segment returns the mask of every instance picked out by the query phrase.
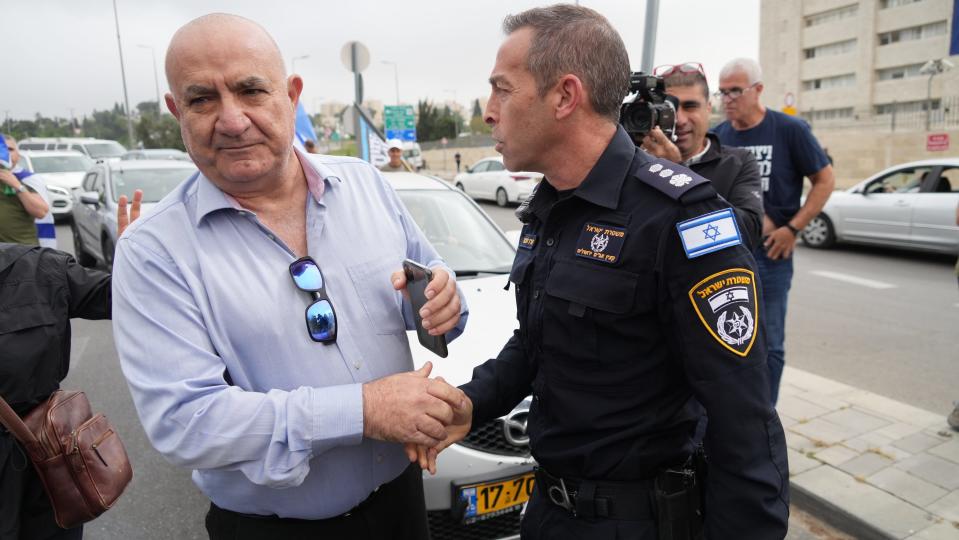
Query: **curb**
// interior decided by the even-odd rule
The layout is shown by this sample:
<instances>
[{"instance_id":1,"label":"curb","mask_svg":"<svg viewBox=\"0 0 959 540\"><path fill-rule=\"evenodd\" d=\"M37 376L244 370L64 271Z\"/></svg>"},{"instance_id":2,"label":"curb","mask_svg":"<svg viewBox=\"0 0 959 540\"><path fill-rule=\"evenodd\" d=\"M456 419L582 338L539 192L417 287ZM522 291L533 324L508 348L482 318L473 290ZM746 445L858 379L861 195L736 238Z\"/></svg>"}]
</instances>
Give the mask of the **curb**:
<instances>
[{"instance_id":1,"label":"curb","mask_svg":"<svg viewBox=\"0 0 959 540\"><path fill-rule=\"evenodd\" d=\"M898 538L890 535L881 529L862 519L850 513L843 510L828 500L808 490L790 482L790 501L798 507L842 532L857 539L868 540L898 540Z\"/></svg>"}]
</instances>

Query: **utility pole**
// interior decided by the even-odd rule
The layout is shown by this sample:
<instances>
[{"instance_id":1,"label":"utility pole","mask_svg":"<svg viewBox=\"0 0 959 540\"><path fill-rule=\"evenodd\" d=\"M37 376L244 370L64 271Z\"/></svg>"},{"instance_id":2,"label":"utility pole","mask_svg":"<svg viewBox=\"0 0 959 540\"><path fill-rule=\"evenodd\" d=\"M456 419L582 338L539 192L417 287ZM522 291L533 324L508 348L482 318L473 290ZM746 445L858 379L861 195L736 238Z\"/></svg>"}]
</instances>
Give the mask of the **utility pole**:
<instances>
[{"instance_id":1,"label":"utility pole","mask_svg":"<svg viewBox=\"0 0 959 540\"><path fill-rule=\"evenodd\" d=\"M135 145L134 130L133 128L132 115L129 103L125 73L120 32L116 2L116 0L113 0L113 7L115 18L115 23L117 35L118 49L120 58L121 76L123 87L124 98L126 110L129 144L131 148Z\"/></svg>"},{"instance_id":2,"label":"utility pole","mask_svg":"<svg viewBox=\"0 0 959 540\"><path fill-rule=\"evenodd\" d=\"M658 16L659 0L646 0L646 9L641 66L641 71L648 74L652 72L654 59L656 37L658 21Z\"/></svg>"}]
</instances>

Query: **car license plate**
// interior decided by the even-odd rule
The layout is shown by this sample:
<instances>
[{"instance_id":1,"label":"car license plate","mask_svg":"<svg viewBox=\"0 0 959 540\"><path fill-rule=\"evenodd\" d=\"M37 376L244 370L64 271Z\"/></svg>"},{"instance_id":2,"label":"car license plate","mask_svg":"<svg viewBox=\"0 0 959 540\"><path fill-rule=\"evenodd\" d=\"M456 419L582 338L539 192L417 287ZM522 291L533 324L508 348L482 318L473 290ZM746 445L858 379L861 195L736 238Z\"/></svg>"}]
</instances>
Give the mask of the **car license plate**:
<instances>
[{"instance_id":1,"label":"car license plate","mask_svg":"<svg viewBox=\"0 0 959 540\"><path fill-rule=\"evenodd\" d=\"M535 481L533 471L527 471L522 473L499 479L475 483L454 485L454 500L459 501L458 507L463 511L460 519L464 524L468 524L490 518L517 510L528 501L533 489Z\"/></svg>"}]
</instances>

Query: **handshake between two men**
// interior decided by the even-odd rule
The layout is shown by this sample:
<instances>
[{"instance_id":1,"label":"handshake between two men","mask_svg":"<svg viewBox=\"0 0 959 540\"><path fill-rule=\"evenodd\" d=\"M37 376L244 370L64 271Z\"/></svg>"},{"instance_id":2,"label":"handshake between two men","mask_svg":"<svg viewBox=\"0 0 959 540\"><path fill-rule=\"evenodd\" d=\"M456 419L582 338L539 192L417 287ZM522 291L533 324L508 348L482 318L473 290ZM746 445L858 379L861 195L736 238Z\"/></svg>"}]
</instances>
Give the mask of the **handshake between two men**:
<instances>
[{"instance_id":1,"label":"handshake between two men","mask_svg":"<svg viewBox=\"0 0 959 540\"><path fill-rule=\"evenodd\" d=\"M402 443L411 462L418 462L421 468L435 474L437 453L468 435L472 420L472 403L463 391L449 384L441 377L429 378L433 365L429 361L416 371L400 373L363 384L363 403L364 437ZM454 279L441 267L433 267L433 277L426 289L427 302L420 312L424 327L433 336L443 335L455 327L459 321L461 304ZM400 271L390 276L394 289L406 292L406 276Z\"/></svg>"}]
</instances>

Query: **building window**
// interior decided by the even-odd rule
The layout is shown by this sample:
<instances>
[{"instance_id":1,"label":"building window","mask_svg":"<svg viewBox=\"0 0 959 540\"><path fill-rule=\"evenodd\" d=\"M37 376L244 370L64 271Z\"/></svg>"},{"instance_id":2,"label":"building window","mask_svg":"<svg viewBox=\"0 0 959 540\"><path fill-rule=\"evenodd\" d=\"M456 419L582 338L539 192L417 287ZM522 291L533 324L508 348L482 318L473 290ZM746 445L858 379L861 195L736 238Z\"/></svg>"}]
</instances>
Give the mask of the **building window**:
<instances>
[{"instance_id":1,"label":"building window","mask_svg":"<svg viewBox=\"0 0 959 540\"><path fill-rule=\"evenodd\" d=\"M940 21L938 22L882 33L878 35L879 43L880 46L887 45L903 41L908 41L924 39L947 34L947 25L946 21Z\"/></svg>"},{"instance_id":2,"label":"building window","mask_svg":"<svg viewBox=\"0 0 959 540\"><path fill-rule=\"evenodd\" d=\"M886 9L896 7L903 6L915 3L922 1L923 0L881 0L880 5L880 9Z\"/></svg>"},{"instance_id":3,"label":"building window","mask_svg":"<svg viewBox=\"0 0 959 540\"><path fill-rule=\"evenodd\" d=\"M901 102L895 103L879 104L875 106L875 115L883 115L921 112L926 110L927 100L916 100L918 101ZM933 99L931 103L932 110L939 110L941 99Z\"/></svg>"},{"instance_id":4,"label":"building window","mask_svg":"<svg viewBox=\"0 0 959 540\"><path fill-rule=\"evenodd\" d=\"M847 119L853 117L853 110L852 106L847 108L842 108L818 110L803 111L802 116L809 121L816 122L836 120Z\"/></svg>"},{"instance_id":5,"label":"building window","mask_svg":"<svg viewBox=\"0 0 959 540\"><path fill-rule=\"evenodd\" d=\"M904 79L920 76L919 71L923 64L919 63L905 66L901 66L877 70L877 77L880 81Z\"/></svg>"},{"instance_id":6,"label":"building window","mask_svg":"<svg viewBox=\"0 0 959 540\"><path fill-rule=\"evenodd\" d=\"M851 52L855 49L856 42L855 38L850 40L842 41L805 49L805 58L810 59L819 57L843 54Z\"/></svg>"},{"instance_id":7,"label":"building window","mask_svg":"<svg viewBox=\"0 0 959 540\"><path fill-rule=\"evenodd\" d=\"M856 16L858 12L858 3L818 13L805 17L805 26L809 27L829 23Z\"/></svg>"},{"instance_id":8,"label":"building window","mask_svg":"<svg viewBox=\"0 0 959 540\"><path fill-rule=\"evenodd\" d=\"M827 77L803 81L803 90L810 91L814 90L834 88L854 86L856 81L855 74L846 74L838 76Z\"/></svg>"}]
</instances>

